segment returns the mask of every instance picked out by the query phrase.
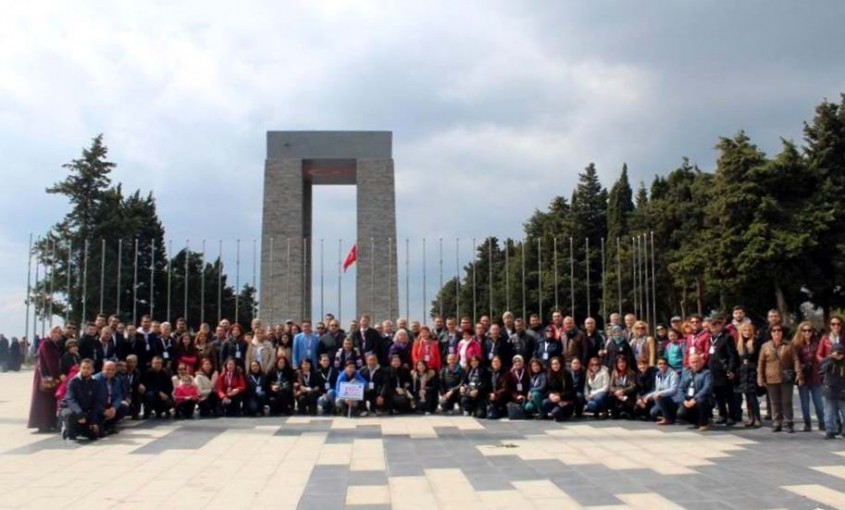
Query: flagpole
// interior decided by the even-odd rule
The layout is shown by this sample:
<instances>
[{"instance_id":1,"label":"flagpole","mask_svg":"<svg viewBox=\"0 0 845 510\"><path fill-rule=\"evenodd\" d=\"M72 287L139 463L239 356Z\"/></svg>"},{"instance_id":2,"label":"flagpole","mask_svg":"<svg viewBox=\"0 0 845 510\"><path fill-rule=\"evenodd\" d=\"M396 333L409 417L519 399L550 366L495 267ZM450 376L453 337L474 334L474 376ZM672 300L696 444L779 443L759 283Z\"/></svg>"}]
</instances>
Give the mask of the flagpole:
<instances>
[{"instance_id":1,"label":"flagpole","mask_svg":"<svg viewBox=\"0 0 845 510\"><path fill-rule=\"evenodd\" d=\"M276 285L276 274L274 266L274 239L271 235L269 239L270 246L269 251L269 265L270 297L270 321L271 325L275 325L278 320L276 317L275 301Z\"/></svg>"},{"instance_id":2,"label":"flagpole","mask_svg":"<svg viewBox=\"0 0 845 510\"><path fill-rule=\"evenodd\" d=\"M285 276L285 309L286 313L290 314L291 310L290 301L290 293L291 285L290 270L291 248L291 238L287 237L286 265ZM282 319L287 321L287 318Z\"/></svg>"},{"instance_id":3,"label":"flagpole","mask_svg":"<svg viewBox=\"0 0 845 510\"><path fill-rule=\"evenodd\" d=\"M633 313L638 316L638 292L636 282L636 273L635 269L636 265L636 254L635 250L634 237L631 237L631 268L633 291Z\"/></svg>"},{"instance_id":4,"label":"flagpole","mask_svg":"<svg viewBox=\"0 0 845 510\"><path fill-rule=\"evenodd\" d=\"M51 238L51 253L50 276L48 294L49 292L48 314L49 328L52 329L53 325L53 297L54 279L54 275L56 268L56 240Z\"/></svg>"},{"instance_id":5,"label":"flagpole","mask_svg":"<svg viewBox=\"0 0 845 510\"><path fill-rule=\"evenodd\" d=\"M206 296L205 289L205 271L206 249L206 240L202 238L202 245L201 243L202 250L200 255L201 259L200 269L201 285L201 296L200 319L200 324L205 323L205 300Z\"/></svg>"},{"instance_id":6,"label":"flagpole","mask_svg":"<svg viewBox=\"0 0 845 510\"><path fill-rule=\"evenodd\" d=\"M606 304L607 300L606 281L606 263L605 238L601 237L601 257L602 265L601 263L602 278L601 282L602 294L602 321L599 323L603 324L606 319Z\"/></svg>"},{"instance_id":7,"label":"flagpole","mask_svg":"<svg viewBox=\"0 0 845 510\"><path fill-rule=\"evenodd\" d=\"M219 324L222 320L222 272L223 268L222 257L222 245L223 247L222 239L218 239L218 257L217 264L218 280L217 313L217 323Z\"/></svg>"},{"instance_id":8,"label":"flagpole","mask_svg":"<svg viewBox=\"0 0 845 510\"><path fill-rule=\"evenodd\" d=\"M134 241L134 264L133 273L134 271L133 280L133 311L132 315L133 319L133 324L137 324L137 301L138 279L138 263L139 241L137 236Z\"/></svg>"},{"instance_id":9,"label":"flagpole","mask_svg":"<svg viewBox=\"0 0 845 510\"><path fill-rule=\"evenodd\" d=\"M394 270L392 262L393 252L393 239L389 237L388 240L388 272L387 270L388 279L387 283L388 289L388 315L387 319L392 321L394 318L392 304L392 297L393 299L392 290L392 284L393 280L392 275L393 270Z\"/></svg>"},{"instance_id":10,"label":"flagpole","mask_svg":"<svg viewBox=\"0 0 845 510\"><path fill-rule=\"evenodd\" d=\"M456 320L460 321L460 272L459 255L460 239L456 237L456 276L455 280L456 304Z\"/></svg>"},{"instance_id":11,"label":"flagpole","mask_svg":"<svg viewBox=\"0 0 845 510\"><path fill-rule=\"evenodd\" d=\"M100 274L99 297L99 304L98 313L101 314L103 313L104 300L105 272L105 239L101 237L101 255Z\"/></svg>"},{"instance_id":12,"label":"flagpole","mask_svg":"<svg viewBox=\"0 0 845 510\"><path fill-rule=\"evenodd\" d=\"M371 237L370 266L371 271L370 279L371 277L370 295L371 293L370 313L374 322L377 323L375 309L375 248L374 237Z\"/></svg>"},{"instance_id":13,"label":"flagpole","mask_svg":"<svg viewBox=\"0 0 845 510\"><path fill-rule=\"evenodd\" d=\"M439 239L439 289L443 289L443 239L441 236ZM443 319L443 300L439 298L439 316Z\"/></svg>"},{"instance_id":14,"label":"flagpole","mask_svg":"<svg viewBox=\"0 0 845 510\"><path fill-rule=\"evenodd\" d=\"M476 274L477 262L475 258L477 255L476 238L472 237L472 282L473 286L472 291L472 298L473 302L472 311L473 323L475 324L477 321L477 305L476 294L477 290L476 283Z\"/></svg>"},{"instance_id":15,"label":"flagpole","mask_svg":"<svg viewBox=\"0 0 845 510\"><path fill-rule=\"evenodd\" d=\"M654 328L653 331L656 331L656 326L658 319L657 314L656 291L656 282L655 259L654 234L652 230L650 233L651 247L651 255L652 277L652 304Z\"/></svg>"},{"instance_id":16,"label":"flagpole","mask_svg":"<svg viewBox=\"0 0 845 510\"><path fill-rule=\"evenodd\" d=\"M253 302L252 300L252 318L260 317L256 304L255 296L257 295L257 284L256 280L257 264L257 241L254 237L253 241L252 274Z\"/></svg>"},{"instance_id":17,"label":"flagpole","mask_svg":"<svg viewBox=\"0 0 845 510\"><path fill-rule=\"evenodd\" d=\"M506 295L505 304L507 311L511 311L510 302L510 296L509 273L509 253L511 245L511 239L507 237L505 244L505 273Z\"/></svg>"},{"instance_id":18,"label":"flagpole","mask_svg":"<svg viewBox=\"0 0 845 510\"><path fill-rule=\"evenodd\" d=\"M555 310L559 309L558 296L558 268L557 245L557 236L553 236L553 256L554 272L553 270L554 278L554 294Z\"/></svg>"},{"instance_id":19,"label":"flagpole","mask_svg":"<svg viewBox=\"0 0 845 510\"><path fill-rule=\"evenodd\" d=\"M538 237L537 240L538 267L538 313L542 321L543 316L542 293L542 250L541 245L542 237Z\"/></svg>"},{"instance_id":20,"label":"flagpole","mask_svg":"<svg viewBox=\"0 0 845 510\"><path fill-rule=\"evenodd\" d=\"M235 323L239 323L239 302L240 280L240 239L236 239L236 277L235 300Z\"/></svg>"},{"instance_id":21,"label":"flagpole","mask_svg":"<svg viewBox=\"0 0 845 510\"><path fill-rule=\"evenodd\" d=\"M32 300L32 288L31 284L32 262L33 252L32 248L33 242L33 235L30 231L29 239L28 254L27 290L26 298L25 305L26 303L25 324L25 337L34 345L33 339L34 338L29 338L29 321L30 303ZM35 337L35 331L33 331L33 337ZM68 309L70 302L68 298ZM70 268L69 264L68 268Z\"/></svg>"},{"instance_id":22,"label":"flagpole","mask_svg":"<svg viewBox=\"0 0 845 510\"><path fill-rule=\"evenodd\" d=\"M590 252L589 239L588 236L585 240L585 246L586 262L585 266L586 270L586 293L587 313L587 317L591 317L591 300L590 277L590 271L591 267L590 258Z\"/></svg>"},{"instance_id":23,"label":"flagpole","mask_svg":"<svg viewBox=\"0 0 845 510\"><path fill-rule=\"evenodd\" d=\"M72 239L68 239L67 273L67 302L65 308L65 324L69 323L69 317L71 301L72 285Z\"/></svg>"},{"instance_id":24,"label":"flagpole","mask_svg":"<svg viewBox=\"0 0 845 510\"><path fill-rule=\"evenodd\" d=\"M489 313L492 320L495 315L493 309L493 264L492 237L488 237L488 277L489 309Z\"/></svg>"},{"instance_id":25,"label":"flagpole","mask_svg":"<svg viewBox=\"0 0 845 510\"><path fill-rule=\"evenodd\" d=\"M39 335L38 328L38 299L39 289L38 291L39 278L40 258L38 254L38 250L36 247L35 262L35 270L34 291L32 299L33 301L33 337L37 336ZM36 238L36 245L40 239L41 238Z\"/></svg>"},{"instance_id":26,"label":"flagpole","mask_svg":"<svg viewBox=\"0 0 845 510\"><path fill-rule=\"evenodd\" d=\"M409 238L406 238L406 275L405 273L406 281L406 315L409 322L411 321L410 316L410 281L409 274L410 276L409 267L410 263L409 246Z\"/></svg>"},{"instance_id":27,"label":"flagpole","mask_svg":"<svg viewBox=\"0 0 845 510\"><path fill-rule=\"evenodd\" d=\"M167 259L167 301L166 299L167 312L165 320L170 321L172 317L172 265L174 254L173 255L172 239L168 240Z\"/></svg>"},{"instance_id":28,"label":"flagpole","mask_svg":"<svg viewBox=\"0 0 845 510\"><path fill-rule=\"evenodd\" d=\"M189 285L189 257L190 259L189 241L190 240L186 239L185 252L185 273L184 296L184 311L183 316L187 324L188 321L188 307Z\"/></svg>"},{"instance_id":29,"label":"flagpole","mask_svg":"<svg viewBox=\"0 0 845 510\"><path fill-rule=\"evenodd\" d=\"M423 325L427 325L427 318L428 314L426 309L427 307L427 301L426 282L427 278L426 271L426 240L424 236L422 239L422 277L423 275L422 288L423 299L422 306L423 310L422 319Z\"/></svg>"},{"instance_id":30,"label":"flagpole","mask_svg":"<svg viewBox=\"0 0 845 510\"><path fill-rule=\"evenodd\" d=\"M621 264L621 242L619 236L616 239L617 248L616 252L617 258L617 290L618 296L617 309L617 313L622 314L622 286L621 271L622 273Z\"/></svg>"},{"instance_id":31,"label":"flagpole","mask_svg":"<svg viewBox=\"0 0 845 510\"><path fill-rule=\"evenodd\" d=\"M150 318L154 317L154 285L155 263L155 240L154 237L151 241L151 254L150 277Z\"/></svg>"},{"instance_id":32,"label":"flagpole","mask_svg":"<svg viewBox=\"0 0 845 510\"><path fill-rule=\"evenodd\" d=\"M342 276L341 272L342 262L342 239L338 239L338 271L337 275L338 287L338 299L337 320L340 325L341 323L342 296Z\"/></svg>"},{"instance_id":33,"label":"flagpole","mask_svg":"<svg viewBox=\"0 0 845 510\"><path fill-rule=\"evenodd\" d=\"M83 270L83 291L82 314L82 322L87 321L87 284L88 262L88 246L89 242L87 238L84 243ZM37 283L38 267L36 263L36 287ZM37 307L36 312L37 314Z\"/></svg>"},{"instance_id":34,"label":"flagpole","mask_svg":"<svg viewBox=\"0 0 845 510\"><path fill-rule=\"evenodd\" d=\"M320 311L319 320L322 320L324 316L324 240L322 237L320 240Z\"/></svg>"},{"instance_id":35,"label":"flagpole","mask_svg":"<svg viewBox=\"0 0 845 510\"><path fill-rule=\"evenodd\" d=\"M117 259L118 263L117 268L117 282L116 305L116 314L119 318L121 312L120 308L121 300L122 278L122 244L123 239L121 237L118 241L118 254Z\"/></svg>"},{"instance_id":36,"label":"flagpole","mask_svg":"<svg viewBox=\"0 0 845 510\"><path fill-rule=\"evenodd\" d=\"M521 248L522 254L521 260L522 292L522 299L523 317L527 316L526 284L526 253L525 248L528 241L527 237L523 239ZM540 319L542 322L542 317Z\"/></svg>"},{"instance_id":37,"label":"flagpole","mask_svg":"<svg viewBox=\"0 0 845 510\"><path fill-rule=\"evenodd\" d=\"M570 258L570 288L571 306L570 315L575 318L575 296L574 273L574 250L573 237L569 236Z\"/></svg>"}]
</instances>

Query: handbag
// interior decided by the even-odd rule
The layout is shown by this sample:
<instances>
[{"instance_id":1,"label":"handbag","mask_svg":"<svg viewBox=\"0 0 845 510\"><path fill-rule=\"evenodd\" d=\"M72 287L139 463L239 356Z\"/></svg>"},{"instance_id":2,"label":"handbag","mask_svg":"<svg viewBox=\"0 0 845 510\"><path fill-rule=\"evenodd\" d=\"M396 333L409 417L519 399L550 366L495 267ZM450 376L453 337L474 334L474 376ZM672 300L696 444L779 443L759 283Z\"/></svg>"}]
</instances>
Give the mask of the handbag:
<instances>
[{"instance_id":1,"label":"handbag","mask_svg":"<svg viewBox=\"0 0 845 510\"><path fill-rule=\"evenodd\" d=\"M44 392L51 392L56 388L57 384L57 380L50 377L41 377L39 384L39 389Z\"/></svg>"},{"instance_id":2,"label":"handbag","mask_svg":"<svg viewBox=\"0 0 845 510\"><path fill-rule=\"evenodd\" d=\"M511 402L506 405L507 409L508 418L511 420L522 420L526 419L525 411L522 405L518 403Z\"/></svg>"},{"instance_id":3,"label":"handbag","mask_svg":"<svg viewBox=\"0 0 845 510\"><path fill-rule=\"evenodd\" d=\"M782 384L794 384L796 380L796 373L794 369L790 368L783 368L783 364L779 355L778 348L773 346L774 350L775 356L781 366L781 370Z\"/></svg>"}]
</instances>

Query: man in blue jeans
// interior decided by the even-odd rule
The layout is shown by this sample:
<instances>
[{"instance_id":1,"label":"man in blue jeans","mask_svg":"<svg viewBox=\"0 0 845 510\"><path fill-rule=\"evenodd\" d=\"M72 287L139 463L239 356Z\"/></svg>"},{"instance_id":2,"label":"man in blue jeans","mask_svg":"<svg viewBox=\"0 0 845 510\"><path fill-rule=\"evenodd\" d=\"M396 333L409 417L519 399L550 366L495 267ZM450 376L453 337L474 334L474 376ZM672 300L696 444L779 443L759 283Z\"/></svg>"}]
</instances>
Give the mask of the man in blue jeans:
<instances>
[{"instance_id":1,"label":"man in blue jeans","mask_svg":"<svg viewBox=\"0 0 845 510\"><path fill-rule=\"evenodd\" d=\"M825 439L834 439L837 434L842 434L842 424L845 420L845 345L840 343L833 346L830 356L822 361L822 371L824 379L823 395L824 397L826 430Z\"/></svg>"},{"instance_id":2,"label":"man in blue jeans","mask_svg":"<svg viewBox=\"0 0 845 510\"><path fill-rule=\"evenodd\" d=\"M654 418L661 417L661 420L656 423L659 425L667 425L674 422L678 404L673 400L678 390L679 378L675 371L670 368L666 358L660 357L657 362L658 370L655 376L654 390L646 395L642 397L642 405L649 408L650 415Z\"/></svg>"}]
</instances>

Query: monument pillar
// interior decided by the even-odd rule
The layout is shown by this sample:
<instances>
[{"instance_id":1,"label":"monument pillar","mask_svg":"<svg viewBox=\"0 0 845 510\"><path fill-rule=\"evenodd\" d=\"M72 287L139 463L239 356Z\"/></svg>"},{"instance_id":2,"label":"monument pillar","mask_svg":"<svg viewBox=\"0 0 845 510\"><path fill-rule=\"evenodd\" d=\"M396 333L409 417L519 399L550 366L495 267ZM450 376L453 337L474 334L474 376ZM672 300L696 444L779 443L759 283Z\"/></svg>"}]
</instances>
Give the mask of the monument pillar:
<instances>
[{"instance_id":1,"label":"monument pillar","mask_svg":"<svg viewBox=\"0 0 845 510\"><path fill-rule=\"evenodd\" d=\"M392 156L392 136L390 132L366 131L347 132L329 131L272 131L267 133L262 230L259 317L273 325L289 319L299 322L304 319L322 320L311 315L312 262L320 244L312 239L312 185L357 185L357 230L344 236L346 246L357 236L358 255L355 286L344 281L343 292L356 292L356 310L334 310L337 300L327 300L325 312L331 312L345 320L368 313L375 321L396 318L398 313L397 247L405 248L396 239L394 166ZM327 264L326 282L336 282L334 264ZM335 245L329 239L326 247Z\"/></svg>"}]
</instances>

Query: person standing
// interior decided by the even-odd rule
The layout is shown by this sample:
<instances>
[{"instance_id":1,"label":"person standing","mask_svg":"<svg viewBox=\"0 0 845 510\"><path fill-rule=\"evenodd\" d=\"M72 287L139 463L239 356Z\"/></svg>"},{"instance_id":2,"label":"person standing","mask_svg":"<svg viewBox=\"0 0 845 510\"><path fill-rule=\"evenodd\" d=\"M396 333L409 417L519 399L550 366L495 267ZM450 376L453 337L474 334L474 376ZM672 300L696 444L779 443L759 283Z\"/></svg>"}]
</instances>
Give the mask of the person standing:
<instances>
[{"instance_id":1,"label":"person standing","mask_svg":"<svg viewBox=\"0 0 845 510\"><path fill-rule=\"evenodd\" d=\"M825 439L834 439L837 434L842 434L841 426L845 419L845 345L838 343L832 347L830 355L822 361L821 368L824 380L824 387L826 430Z\"/></svg>"},{"instance_id":2,"label":"person standing","mask_svg":"<svg viewBox=\"0 0 845 510\"><path fill-rule=\"evenodd\" d=\"M59 343L62 339L62 329L58 325L51 329L50 337L40 342L36 358L36 364L33 376L31 407L28 422L28 428L37 428L39 433L44 433L56 430L57 426L57 404L54 393L62 375L60 366L62 351Z\"/></svg>"},{"instance_id":3,"label":"person standing","mask_svg":"<svg viewBox=\"0 0 845 510\"><path fill-rule=\"evenodd\" d=\"M788 433L794 432L792 401L794 384L803 384L800 360L794 346L784 341L784 329L782 325L776 324L769 328L770 340L761 347L758 363L758 385L766 387L772 405L773 423L773 432L780 432L785 424Z\"/></svg>"},{"instance_id":4,"label":"person standing","mask_svg":"<svg viewBox=\"0 0 845 510\"><path fill-rule=\"evenodd\" d=\"M811 400L815 409L818 422L819 430L825 431L823 395L822 397L822 380L820 372L820 364L817 360L816 356L819 346L819 339L809 321L804 321L799 324L792 342L801 362L804 384L798 387L801 408L804 425L803 432L811 432L811 417L810 408Z\"/></svg>"},{"instance_id":5,"label":"person standing","mask_svg":"<svg viewBox=\"0 0 845 510\"><path fill-rule=\"evenodd\" d=\"M311 323L308 319L302 322L302 332L295 335L293 342L293 358L292 362L295 367L300 367L303 360L307 359L311 362L311 366L316 365L317 357L317 349L319 342L319 338L312 332Z\"/></svg>"},{"instance_id":6,"label":"person standing","mask_svg":"<svg viewBox=\"0 0 845 510\"><path fill-rule=\"evenodd\" d=\"M734 392L739 400L744 394L749 420L743 425L747 428L760 427L762 423L758 393L758 383L757 371L759 352L756 345L756 337L753 324L749 322L739 325L737 332L736 346L739 361L737 377Z\"/></svg>"},{"instance_id":7,"label":"person standing","mask_svg":"<svg viewBox=\"0 0 845 510\"><path fill-rule=\"evenodd\" d=\"M741 419L741 411L734 393L733 383L736 378L738 359L734 339L724 327L724 317L716 316L709 323L710 334L708 340L708 366L712 380L714 395L718 406L720 418L716 424L732 426Z\"/></svg>"}]
</instances>

